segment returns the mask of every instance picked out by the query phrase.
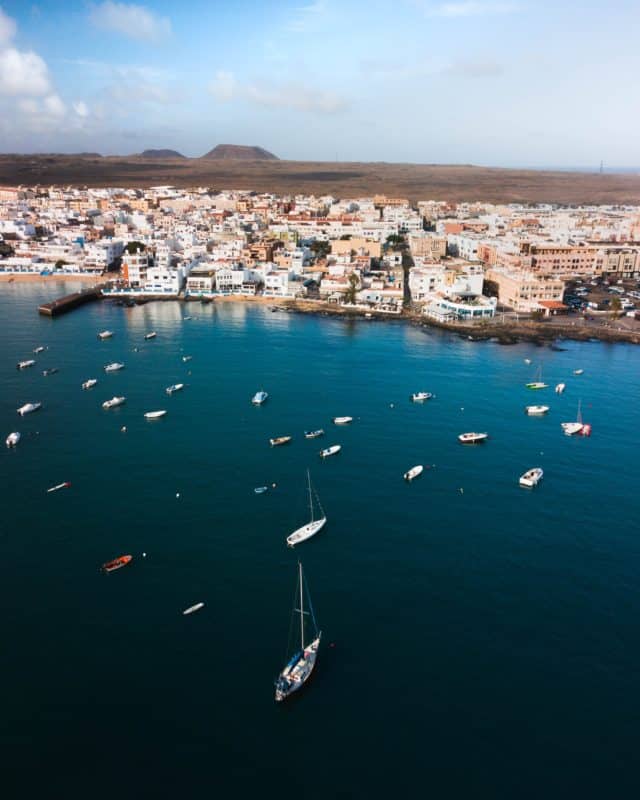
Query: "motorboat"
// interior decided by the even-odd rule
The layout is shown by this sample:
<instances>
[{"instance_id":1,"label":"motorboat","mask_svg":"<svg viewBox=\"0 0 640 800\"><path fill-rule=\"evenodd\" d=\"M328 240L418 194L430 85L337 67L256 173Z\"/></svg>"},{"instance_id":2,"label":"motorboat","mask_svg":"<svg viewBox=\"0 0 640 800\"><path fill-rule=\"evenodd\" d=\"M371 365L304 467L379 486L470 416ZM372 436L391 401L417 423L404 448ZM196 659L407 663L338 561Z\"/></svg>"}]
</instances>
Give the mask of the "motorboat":
<instances>
[{"instance_id":1,"label":"motorboat","mask_svg":"<svg viewBox=\"0 0 640 800\"><path fill-rule=\"evenodd\" d=\"M525 406L525 410L528 415L543 415L549 412L550 407L545 405L533 405L529 406Z\"/></svg>"},{"instance_id":2,"label":"motorboat","mask_svg":"<svg viewBox=\"0 0 640 800\"><path fill-rule=\"evenodd\" d=\"M87 390L92 388L98 383L97 379L90 378L81 384L83 390Z\"/></svg>"},{"instance_id":3,"label":"motorboat","mask_svg":"<svg viewBox=\"0 0 640 800\"><path fill-rule=\"evenodd\" d=\"M488 433L467 432L459 435L458 438L461 443L466 444L474 444L481 443L485 442L488 438Z\"/></svg>"},{"instance_id":4,"label":"motorboat","mask_svg":"<svg viewBox=\"0 0 640 800\"><path fill-rule=\"evenodd\" d=\"M183 615L189 615L203 608L205 604L203 602L199 602L189 607L182 612Z\"/></svg>"},{"instance_id":5,"label":"motorboat","mask_svg":"<svg viewBox=\"0 0 640 800\"><path fill-rule=\"evenodd\" d=\"M271 446L278 446L283 445L288 443L292 441L292 436L281 436L273 438L269 439Z\"/></svg>"},{"instance_id":6,"label":"motorboat","mask_svg":"<svg viewBox=\"0 0 640 800\"><path fill-rule=\"evenodd\" d=\"M584 369L577 369L573 371L573 374L577 376L581 375L584 373Z\"/></svg>"},{"instance_id":7,"label":"motorboat","mask_svg":"<svg viewBox=\"0 0 640 800\"><path fill-rule=\"evenodd\" d=\"M124 368L124 364L119 362L112 362L104 367L104 372L115 372L120 370Z\"/></svg>"},{"instance_id":8,"label":"motorboat","mask_svg":"<svg viewBox=\"0 0 640 800\"><path fill-rule=\"evenodd\" d=\"M105 330L98 333L97 336L100 340L105 340L110 338L114 335L112 331L108 330Z\"/></svg>"},{"instance_id":9,"label":"motorboat","mask_svg":"<svg viewBox=\"0 0 640 800\"><path fill-rule=\"evenodd\" d=\"M310 513L310 521L295 531L287 537L287 542L288 546L292 547L310 538L320 531L325 525L327 520L316 492L312 489L309 470L307 470ZM320 514L318 518L314 518L314 493Z\"/></svg>"},{"instance_id":10,"label":"motorboat","mask_svg":"<svg viewBox=\"0 0 640 800\"><path fill-rule=\"evenodd\" d=\"M319 455L323 458L329 457L340 452L342 445L334 445L320 451Z\"/></svg>"},{"instance_id":11,"label":"motorboat","mask_svg":"<svg viewBox=\"0 0 640 800\"><path fill-rule=\"evenodd\" d=\"M20 440L21 436L20 432L12 432L7 436L6 441L6 446L10 448L12 447L16 447Z\"/></svg>"},{"instance_id":12,"label":"motorboat","mask_svg":"<svg viewBox=\"0 0 640 800\"><path fill-rule=\"evenodd\" d=\"M407 471L403 476L404 480L410 482L423 473L424 467L421 465L416 465Z\"/></svg>"},{"instance_id":13,"label":"motorboat","mask_svg":"<svg viewBox=\"0 0 640 800\"><path fill-rule=\"evenodd\" d=\"M102 403L103 409L109 409L117 407L125 403L127 398L123 396L114 396L113 398Z\"/></svg>"},{"instance_id":14,"label":"motorboat","mask_svg":"<svg viewBox=\"0 0 640 800\"><path fill-rule=\"evenodd\" d=\"M418 392L412 394L411 398L413 402L422 402L431 399L433 396L433 394L429 392Z\"/></svg>"},{"instance_id":15,"label":"motorboat","mask_svg":"<svg viewBox=\"0 0 640 800\"><path fill-rule=\"evenodd\" d=\"M102 565L102 569L105 573L109 573L119 569L125 566L131 562L133 557L130 555L123 555L105 563Z\"/></svg>"},{"instance_id":16,"label":"motorboat","mask_svg":"<svg viewBox=\"0 0 640 800\"><path fill-rule=\"evenodd\" d=\"M190 361L191 359L192 361L193 356L189 355L186 355L182 357L182 361L185 363Z\"/></svg>"},{"instance_id":17,"label":"motorboat","mask_svg":"<svg viewBox=\"0 0 640 800\"><path fill-rule=\"evenodd\" d=\"M144 338L145 340L149 340L154 339L157 335L158 334L154 331L153 331L146 334L145 334Z\"/></svg>"},{"instance_id":18,"label":"motorboat","mask_svg":"<svg viewBox=\"0 0 640 800\"><path fill-rule=\"evenodd\" d=\"M559 394L563 393L566 387L566 383L558 383L555 388L555 392Z\"/></svg>"},{"instance_id":19,"label":"motorboat","mask_svg":"<svg viewBox=\"0 0 640 800\"><path fill-rule=\"evenodd\" d=\"M268 398L268 394L265 390L260 390L255 394L251 400L252 404L259 405L263 404Z\"/></svg>"},{"instance_id":20,"label":"motorboat","mask_svg":"<svg viewBox=\"0 0 640 800\"><path fill-rule=\"evenodd\" d=\"M337 425L344 425L349 424L353 421L353 417L347 416L341 416L332 418L332 422Z\"/></svg>"},{"instance_id":21,"label":"motorboat","mask_svg":"<svg viewBox=\"0 0 640 800\"><path fill-rule=\"evenodd\" d=\"M34 366L36 362L32 359L27 359L29 360L25 360L18 362L17 367L17 369L21 370L24 369Z\"/></svg>"},{"instance_id":22,"label":"motorboat","mask_svg":"<svg viewBox=\"0 0 640 800\"><path fill-rule=\"evenodd\" d=\"M55 374L59 372L59 369L54 367L55 368L50 368L43 370L43 376L47 377L48 376Z\"/></svg>"},{"instance_id":23,"label":"motorboat","mask_svg":"<svg viewBox=\"0 0 640 800\"><path fill-rule=\"evenodd\" d=\"M151 420L158 419L163 417L167 414L167 410L159 410L155 411L146 412L144 415L145 418Z\"/></svg>"},{"instance_id":24,"label":"motorboat","mask_svg":"<svg viewBox=\"0 0 640 800\"><path fill-rule=\"evenodd\" d=\"M172 394L181 390L185 387L183 383L179 383L170 386L166 388L165 392L169 395L173 395Z\"/></svg>"},{"instance_id":25,"label":"motorboat","mask_svg":"<svg viewBox=\"0 0 640 800\"><path fill-rule=\"evenodd\" d=\"M525 487L532 488L536 486L542 478L544 473L542 468L537 467L527 470L519 479L519 485Z\"/></svg>"},{"instance_id":26,"label":"motorboat","mask_svg":"<svg viewBox=\"0 0 640 800\"><path fill-rule=\"evenodd\" d=\"M275 682L275 702L281 702L302 687L310 677L314 669L321 639L321 633L318 629L310 599L308 587L305 582L301 563L298 562L298 579L295 593L294 614L299 614L300 643L296 642L293 654ZM310 623L312 627L311 640L305 646L305 628ZM305 611L304 600L305 593L307 598L308 611Z\"/></svg>"},{"instance_id":27,"label":"motorboat","mask_svg":"<svg viewBox=\"0 0 640 800\"><path fill-rule=\"evenodd\" d=\"M17 409L17 413L22 416L39 410L42 406L42 402L31 402L25 404Z\"/></svg>"},{"instance_id":28,"label":"motorboat","mask_svg":"<svg viewBox=\"0 0 640 800\"><path fill-rule=\"evenodd\" d=\"M254 489L254 493L258 494L262 494L266 492L269 488L266 486L261 486L259 487L255 487Z\"/></svg>"},{"instance_id":29,"label":"motorboat","mask_svg":"<svg viewBox=\"0 0 640 800\"><path fill-rule=\"evenodd\" d=\"M313 439L318 438L322 436L324 436L324 430L322 429L317 429L319 430L311 431L305 431L303 436L307 439Z\"/></svg>"},{"instance_id":30,"label":"motorboat","mask_svg":"<svg viewBox=\"0 0 640 800\"><path fill-rule=\"evenodd\" d=\"M45 351L46 348L43 346L37 346L33 351L34 354L39 354Z\"/></svg>"},{"instance_id":31,"label":"motorboat","mask_svg":"<svg viewBox=\"0 0 640 800\"><path fill-rule=\"evenodd\" d=\"M54 486L48 489L47 488L47 493L52 493L58 491L62 489L70 488L72 483L67 481Z\"/></svg>"}]
</instances>

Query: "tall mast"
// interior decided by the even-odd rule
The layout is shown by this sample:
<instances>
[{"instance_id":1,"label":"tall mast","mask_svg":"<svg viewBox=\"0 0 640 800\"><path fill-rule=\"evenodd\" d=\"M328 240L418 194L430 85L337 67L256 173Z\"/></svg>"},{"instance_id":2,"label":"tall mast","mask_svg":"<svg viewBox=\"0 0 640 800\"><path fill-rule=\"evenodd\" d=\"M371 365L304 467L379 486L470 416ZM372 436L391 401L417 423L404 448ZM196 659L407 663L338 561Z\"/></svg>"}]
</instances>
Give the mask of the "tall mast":
<instances>
[{"instance_id":1,"label":"tall mast","mask_svg":"<svg viewBox=\"0 0 640 800\"><path fill-rule=\"evenodd\" d=\"M313 504L311 486L310 477L310 473L309 469L307 470L308 476L308 483L309 499L310 509L311 521L312 523L314 519L313 512Z\"/></svg>"},{"instance_id":2,"label":"tall mast","mask_svg":"<svg viewBox=\"0 0 640 800\"><path fill-rule=\"evenodd\" d=\"M300 561L299 564L299 576L300 598L300 613L301 635L301 649L304 650L304 620L303 597L303 587L302 582L303 578L302 573L302 566Z\"/></svg>"}]
</instances>

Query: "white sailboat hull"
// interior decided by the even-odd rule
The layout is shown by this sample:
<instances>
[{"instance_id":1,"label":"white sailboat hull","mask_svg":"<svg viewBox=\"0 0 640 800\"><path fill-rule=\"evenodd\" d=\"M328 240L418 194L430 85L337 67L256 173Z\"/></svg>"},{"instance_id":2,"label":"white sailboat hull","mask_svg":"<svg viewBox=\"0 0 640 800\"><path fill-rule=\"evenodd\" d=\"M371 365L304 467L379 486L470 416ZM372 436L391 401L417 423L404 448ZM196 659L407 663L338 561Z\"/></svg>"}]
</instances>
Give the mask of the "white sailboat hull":
<instances>
[{"instance_id":1,"label":"white sailboat hull","mask_svg":"<svg viewBox=\"0 0 640 800\"><path fill-rule=\"evenodd\" d=\"M417 465L408 470L403 476L406 481L410 482L420 475L421 475L424 469L423 465Z\"/></svg>"},{"instance_id":2,"label":"white sailboat hull","mask_svg":"<svg viewBox=\"0 0 640 800\"><path fill-rule=\"evenodd\" d=\"M317 520L313 520L295 531L287 537L287 544L292 547L316 535L325 525L327 521L326 517Z\"/></svg>"},{"instance_id":3,"label":"white sailboat hull","mask_svg":"<svg viewBox=\"0 0 640 800\"><path fill-rule=\"evenodd\" d=\"M159 410L157 411L146 412L144 415L145 418L151 420L158 419L163 417L167 414L167 410Z\"/></svg>"},{"instance_id":4,"label":"white sailboat hull","mask_svg":"<svg viewBox=\"0 0 640 800\"><path fill-rule=\"evenodd\" d=\"M294 659L290 662L280 674L276 682L275 700L279 703L301 688L311 676L316 663L319 646L321 638L321 633L317 638L304 648L304 650Z\"/></svg>"},{"instance_id":5,"label":"white sailboat hull","mask_svg":"<svg viewBox=\"0 0 640 800\"><path fill-rule=\"evenodd\" d=\"M528 406L525 408L527 415L542 415L546 414L550 410L550 406L540 405L534 405L532 406Z\"/></svg>"},{"instance_id":6,"label":"white sailboat hull","mask_svg":"<svg viewBox=\"0 0 640 800\"><path fill-rule=\"evenodd\" d=\"M578 422L568 422L566 423L561 423L562 428L565 435L570 436L580 433L584 427L582 423Z\"/></svg>"}]
</instances>

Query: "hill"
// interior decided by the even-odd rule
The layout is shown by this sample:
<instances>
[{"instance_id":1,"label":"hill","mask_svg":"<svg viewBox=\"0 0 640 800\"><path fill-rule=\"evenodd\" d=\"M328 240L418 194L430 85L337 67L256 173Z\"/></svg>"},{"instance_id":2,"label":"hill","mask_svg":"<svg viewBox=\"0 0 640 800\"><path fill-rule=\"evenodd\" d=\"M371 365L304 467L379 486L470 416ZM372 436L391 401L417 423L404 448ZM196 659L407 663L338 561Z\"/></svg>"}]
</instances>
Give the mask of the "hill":
<instances>
[{"instance_id":1,"label":"hill","mask_svg":"<svg viewBox=\"0 0 640 800\"><path fill-rule=\"evenodd\" d=\"M186 157L179 152L171 149L148 149L140 153L140 157L145 158L165 159L176 158L182 159Z\"/></svg>"},{"instance_id":2,"label":"hill","mask_svg":"<svg viewBox=\"0 0 640 800\"><path fill-rule=\"evenodd\" d=\"M220 144L201 157L202 159L221 160L263 161L270 160L279 160L278 157L263 148L256 146L250 146L226 144Z\"/></svg>"}]
</instances>

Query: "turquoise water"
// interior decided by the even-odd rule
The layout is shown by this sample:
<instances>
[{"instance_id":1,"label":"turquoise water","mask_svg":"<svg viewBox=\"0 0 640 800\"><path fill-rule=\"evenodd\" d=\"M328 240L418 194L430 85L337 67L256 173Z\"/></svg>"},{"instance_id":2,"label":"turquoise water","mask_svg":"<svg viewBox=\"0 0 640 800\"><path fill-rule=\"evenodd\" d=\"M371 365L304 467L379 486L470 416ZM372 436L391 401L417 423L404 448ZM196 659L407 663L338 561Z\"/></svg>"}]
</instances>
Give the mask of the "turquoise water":
<instances>
[{"instance_id":1,"label":"turquoise water","mask_svg":"<svg viewBox=\"0 0 640 800\"><path fill-rule=\"evenodd\" d=\"M6 797L65 796L185 797L275 796L322 797L629 797L637 784L635 758L640 706L637 689L640 552L637 431L640 348L568 342L564 353L528 345L508 347L467 341L398 324L293 316L250 305L151 304L132 309L97 303L55 320L38 317L35 306L72 286L0 286L0 414L3 438L14 429L24 434L17 449L0 451L2 507L3 708L0 740ZM297 555L303 560L323 639L316 674L304 692L280 707L273 702L273 680L284 662ZM284 537L306 520L305 469L309 467L329 520L324 532L292 552ZM559 422L574 419L579 397L593 437L564 437ZM540 362L548 383L567 382L565 395L525 390ZM517 477L532 465L545 468L544 480L534 492L518 488ZM103 562L123 553L134 554L133 564L107 577L98 571ZM472 429L491 433L487 445L464 448L455 437ZM49 346L31 370L17 371L14 365L40 344ZM546 418L527 418L522 407L537 401L552 406ZM44 402L43 411L20 419L14 409L31 399ZM409 486L401 474L418 462L431 467ZM118 393L129 398L121 409L103 411L100 403ZM437 398L423 405L409 403L411 391L430 390ZM265 406L253 408L249 398L262 387L271 394ZM341 454L321 462L319 448L342 443ZM116 359L127 364L122 372L106 376L100 367ZM270 448L269 437L293 434L290 446ZM352 415L354 425L337 428L329 422L334 415ZM323 426L325 438L306 442L301 432ZM201 600L206 608L186 619L180 611ZM142 413L166 407L169 414L150 423ZM185 391L167 398L165 386L185 381ZM70 480L71 489L47 495L46 488ZM257 496L253 487L276 482L278 488ZM115 338L100 343L95 334L108 327ZM90 376L100 381L91 392L79 387ZM59 374L42 377L45 367L59 367Z\"/></svg>"}]
</instances>

